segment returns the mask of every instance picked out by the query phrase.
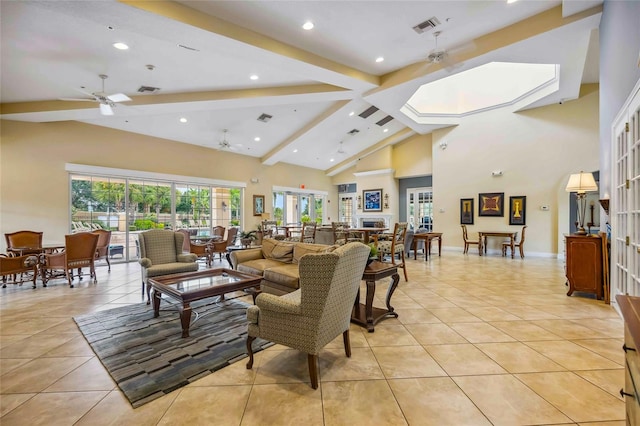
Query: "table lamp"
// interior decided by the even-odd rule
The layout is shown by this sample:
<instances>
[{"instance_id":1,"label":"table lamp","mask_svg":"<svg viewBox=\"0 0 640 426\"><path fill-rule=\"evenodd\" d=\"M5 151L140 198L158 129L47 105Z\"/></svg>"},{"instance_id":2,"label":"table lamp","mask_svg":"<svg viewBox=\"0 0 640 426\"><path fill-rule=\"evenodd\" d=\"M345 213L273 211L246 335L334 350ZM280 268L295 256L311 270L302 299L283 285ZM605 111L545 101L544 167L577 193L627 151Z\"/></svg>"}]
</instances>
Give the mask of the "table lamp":
<instances>
[{"instance_id":1,"label":"table lamp","mask_svg":"<svg viewBox=\"0 0 640 426\"><path fill-rule=\"evenodd\" d=\"M592 173L585 173L581 171L579 174L572 174L570 177L566 187L566 192L577 192L576 197L578 205L578 216L577 225L578 231L574 234L581 235L586 235L587 233L584 227L584 223L586 211L586 192L592 192L598 189Z\"/></svg>"}]
</instances>

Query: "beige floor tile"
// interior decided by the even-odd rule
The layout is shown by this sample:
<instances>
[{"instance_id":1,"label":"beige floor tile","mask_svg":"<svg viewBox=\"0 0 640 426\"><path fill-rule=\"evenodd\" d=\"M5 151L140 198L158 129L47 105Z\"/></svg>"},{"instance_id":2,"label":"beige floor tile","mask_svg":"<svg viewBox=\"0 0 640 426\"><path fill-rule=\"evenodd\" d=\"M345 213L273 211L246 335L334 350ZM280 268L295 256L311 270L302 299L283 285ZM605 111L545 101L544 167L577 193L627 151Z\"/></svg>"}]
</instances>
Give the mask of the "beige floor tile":
<instances>
[{"instance_id":1,"label":"beige floor tile","mask_svg":"<svg viewBox=\"0 0 640 426\"><path fill-rule=\"evenodd\" d=\"M482 426L491 424L478 408L474 404L448 376L440 378L427 378L397 379L389 380L389 384L409 424L414 425L435 426L448 425L465 426Z\"/></svg>"},{"instance_id":2,"label":"beige floor tile","mask_svg":"<svg viewBox=\"0 0 640 426\"><path fill-rule=\"evenodd\" d=\"M506 333L515 339L521 341L555 340L560 340L559 336L529 321L497 321L499 322L492 321L490 324Z\"/></svg>"},{"instance_id":3,"label":"beige floor tile","mask_svg":"<svg viewBox=\"0 0 640 426\"><path fill-rule=\"evenodd\" d=\"M74 335L64 334L46 334L40 333L21 340L11 345L8 345L0 350L0 358L35 358L41 356L46 353L73 339Z\"/></svg>"},{"instance_id":4,"label":"beige floor tile","mask_svg":"<svg viewBox=\"0 0 640 426\"><path fill-rule=\"evenodd\" d=\"M459 344L455 345L425 345L425 348L447 373L450 376L469 375L492 374L502 374L507 372L502 367L474 346L470 344Z\"/></svg>"},{"instance_id":5,"label":"beige floor tile","mask_svg":"<svg viewBox=\"0 0 640 426\"><path fill-rule=\"evenodd\" d=\"M95 354L88 343L82 335L71 339L59 346L54 348L47 352L42 356L46 357L53 357L76 356L95 356Z\"/></svg>"},{"instance_id":6,"label":"beige floor tile","mask_svg":"<svg viewBox=\"0 0 640 426\"><path fill-rule=\"evenodd\" d=\"M552 404L574 421L578 422L595 421L613 421L625 419L625 409L624 402L575 374L571 372L553 372L551 373L537 373L519 374L515 376L543 398Z\"/></svg>"},{"instance_id":7,"label":"beige floor tile","mask_svg":"<svg viewBox=\"0 0 640 426\"><path fill-rule=\"evenodd\" d=\"M429 323L440 323L441 321L427 309L422 308L418 309L403 309L401 314L399 313L398 319L402 324Z\"/></svg>"},{"instance_id":8,"label":"beige floor tile","mask_svg":"<svg viewBox=\"0 0 640 426\"><path fill-rule=\"evenodd\" d=\"M248 358L240 360L230 365L201 378L186 386L189 387L216 386L223 385L250 385L254 383L257 369L260 364L262 351L254 354L254 363L252 369L247 369L246 366Z\"/></svg>"},{"instance_id":9,"label":"beige floor tile","mask_svg":"<svg viewBox=\"0 0 640 426\"><path fill-rule=\"evenodd\" d=\"M254 384L291 383L310 383L310 379L308 369L307 354L301 352L296 350L284 350L280 351L264 351L260 365L253 367L256 372Z\"/></svg>"},{"instance_id":10,"label":"beige floor tile","mask_svg":"<svg viewBox=\"0 0 640 426\"><path fill-rule=\"evenodd\" d=\"M366 334L366 329L360 326L355 324L351 324L349 332L350 343L352 348L357 347L369 347L368 343L365 336L364 337L363 330ZM325 348L344 348L343 335L341 334L334 339L325 346Z\"/></svg>"},{"instance_id":11,"label":"beige floor tile","mask_svg":"<svg viewBox=\"0 0 640 426\"><path fill-rule=\"evenodd\" d=\"M508 425L521 425L569 423L572 421L560 411L535 393L512 375L483 375L477 376L454 377L453 380L495 426Z\"/></svg>"},{"instance_id":12,"label":"beige floor tile","mask_svg":"<svg viewBox=\"0 0 640 426\"><path fill-rule=\"evenodd\" d=\"M322 383L322 402L324 414L324 425L328 426L339 425L364 425L368 426L374 423L382 425L408 425L399 407L386 380L371 380L369 381L351 381Z\"/></svg>"},{"instance_id":13,"label":"beige floor tile","mask_svg":"<svg viewBox=\"0 0 640 426\"><path fill-rule=\"evenodd\" d=\"M623 420L619 420L621 421L594 422L582 423L578 423L578 426L627 426L627 422Z\"/></svg>"},{"instance_id":14,"label":"beige floor tile","mask_svg":"<svg viewBox=\"0 0 640 426\"><path fill-rule=\"evenodd\" d=\"M347 358L343 349L323 349L319 355L319 369L321 382L336 381L379 379L383 379L384 375L374 354L370 348L352 348L352 354L350 358Z\"/></svg>"},{"instance_id":15,"label":"beige floor tile","mask_svg":"<svg viewBox=\"0 0 640 426\"><path fill-rule=\"evenodd\" d=\"M115 389L117 385L111 377L98 359L92 358L45 389L45 392L92 391L101 391L99 390L109 391Z\"/></svg>"},{"instance_id":16,"label":"beige floor tile","mask_svg":"<svg viewBox=\"0 0 640 426\"><path fill-rule=\"evenodd\" d=\"M620 367L620 365L606 358L576 344L569 341L551 341L525 342L525 344L550 359L570 370L586 370L615 369Z\"/></svg>"},{"instance_id":17,"label":"beige floor tile","mask_svg":"<svg viewBox=\"0 0 640 426\"><path fill-rule=\"evenodd\" d=\"M623 368L612 370L595 370L575 371L576 374L588 381L597 386L623 401L619 391L625 387L625 369Z\"/></svg>"},{"instance_id":18,"label":"beige floor tile","mask_svg":"<svg viewBox=\"0 0 640 426\"><path fill-rule=\"evenodd\" d=\"M19 341L27 338L31 336L30 334L16 334L14 335L0 335L0 349ZM2 326L0 326L0 332L1 334L1 330ZM2 313L2 315L7 315L4 313Z\"/></svg>"},{"instance_id":19,"label":"beige floor tile","mask_svg":"<svg viewBox=\"0 0 640 426\"><path fill-rule=\"evenodd\" d=\"M422 346L403 346L399 347L376 347L372 348L373 353L383 372L386 378L436 377L439 376L446 376L445 372L435 361Z\"/></svg>"},{"instance_id":20,"label":"beige floor tile","mask_svg":"<svg viewBox=\"0 0 640 426\"><path fill-rule=\"evenodd\" d=\"M375 326L375 332L371 333L366 333L365 337L370 347L379 346L394 346L417 345L418 343L411 333L402 325L392 325L381 323Z\"/></svg>"},{"instance_id":21,"label":"beige floor tile","mask_svg":"<svg viewBox=\"0 0 640 426\"><path fill-rule=\"evenodd\" d=\"M581 339L604 338L608 337L606 334L600 333L589 328L587 325L579 324L564 320L537 320L532 322L553 333L558 335L564 339Z\"/></svg>"},{"instance_id":22,"label":"beige floor tile","mask_svg":"<svg viewBox=\"0 0 640 426\"><path fill-rule=\"evenodd\" d=\"M5 374L20 366L26 364L33 359L27 358L20 358L16 359L8 358L0 358L0 376Z\"/></svg>"},{"instance_id":23,"label":"beige floor tile","mask_svg":"<svg viewBox=\"0 0 640 426\"><path fill-rule=\"evenodd\" d=\"M22 393L20 394L4 394L0 396L0 418L4 416L8 413L21 405L37 394L35 393ZM0 419L0 423L2 423L2 419Z\"/></svg>"},{"instance_id":24,"label":"beige floor tile","mask_svg":"<svg viewBox=\"0 0 640 426\"><path fill-rule=\"evenodd\" d=\"M240 423L252 386L215 386L213 387L194 387L181 389L178 395L157 424L159 425L194 424L237 425Z\"/></svg>"},{"instance_id":25,"label":"beige floor tile","mask_svg":"<svg viewBox=\"0 0 640 426\"><path fill-rule=\"evenodd\" d=\"M572 340L572 342L590 350L622 366L625 364L625 352L621 349L625 339L584 339L582 340Z\"/></svg>"},{"instance_id":26,"label":"beige floor tile","mask_svg":"<svg viewBox=\"0 0 640 426\"><path fill-rule=\"evenodd\" d=\"M25 334L36 334L55 326L67 320L63 318L46 318L36 317L23 320L19 320L13 323L3 324L0 328L0 332L2 335Z\"/></svg>"},{"instance_id":27,"label":"beige floor tile","mask_svg":"<svg viewBox=\"0 0 640 426\"><path fill-rule=\"evenodd\" d=\"M511 373L537 372L560 371L565 371L565 368L520 342L514 342L510 343L484 343L476 344L476 347L487 355L506 370Z\"/></svg>"},{"instance_id":28,"label":"beige floor tile","mask_svg":"<svg viewBox=\"0 0 640 426\"><path fill-rule=\"evenodd\" d=\"M487 307L485 301L484 304L486 306L474 307L469 307L465 308L468 312L484 321L515 321L520 319L520 318L498 307Z\"/></svg>"},{"instance_id":29,"label":"beige floor tile","mask_svg":"<svg viewBox=\"0 0 640 426\"><path fill-rule=\"evenodd\" d=\"M449 324L451 328L461 335L467 340L472 343L489 342L507 342L516 341L512 337L489 324L482 322L478 323L453 323Z\"/></svg>"},{"instance_id":30,"label":"beige floor tile","mask_svg":"<svg viewBox=\"0 0 640 426\"><path fill-rule=\"evenodd\" d=\"M462 308L457 307L453 308L428 308L438 319L445 323L464 322L481 322L482 320L468 312Z\"/></svg>"},{"instance_id":31,"label":"beige floor tile","mask_svg":"<svg viewBox=\"0 0 640 426\"><path fill-rule=\"evenodd\" d=\"M2 376L0 383L0 393L18 393L41 392L53 383L90 359L87 357L68 357L64 358L41 358L35 359L21 366Z\"/></svg>"},{"instance_id":32,"label":"beige floor tile","mask_svg":"<svg viewBox=\"0 0 640 426\"><path fill-rule=\"evenodd\" d=\"M134 409L124 395L118 390L111 392L83 416L74 426L127 426L131 425L140 426L153 426L157 425L163 415L176 398L180 392L179 391L173 392L150 402L140 407Z\"/></svg>"},{"instance_id":33,"label":"beige floor tile","mask_svg":"<svg viewBox=\"0 0 640 426\"><path fill-rule=\"evenodd\" d=\"M443 344L468 343L467 340L456 332L449 326L441 323L440 323L438 324L410 324L406 325L406 329L410 332L419 343L423 345L432 344Z\"/></svg>"},{"instance_id":34,"label":"beige floor tile","mask_svg":"<svg viewBox=\"0 0 640 426\"><path fill-rule=\"evenodd\" d=\"M57 426L66 426L74 424L79 419L92 407L107 395L107 392L63 392L59 393L39 393L9 413L1 419L3 426L22 426L27 425L34 426L38 425Z\"/></svg>"},{"instance_id":35,"label":"beige floor tile","mask_svg":"<svg viewBox=\"0 0 640 426\"><path fill-rule=\"evenodd\" d=\"M299 425L323 425L322 393L319 389L315 390L310 387L308 383L301 384L277 384L255 385L251 390L241 424L245 426L258 425L278 425L282 424Z\"/></svg>"},{"instance_id":36,"label":"beige floor tile","mask_svg":"<svg viewBox=\"0 0 640 426\"><path fill-rule=\"evenodd\" d=\"M520 305L521 306L513 306L513 304L507 301L502 307L505 311L509 312L518 317L524 320L558 319L558 317L550 313L541 310L537 307Z\"/></svg>"}]
</instances>

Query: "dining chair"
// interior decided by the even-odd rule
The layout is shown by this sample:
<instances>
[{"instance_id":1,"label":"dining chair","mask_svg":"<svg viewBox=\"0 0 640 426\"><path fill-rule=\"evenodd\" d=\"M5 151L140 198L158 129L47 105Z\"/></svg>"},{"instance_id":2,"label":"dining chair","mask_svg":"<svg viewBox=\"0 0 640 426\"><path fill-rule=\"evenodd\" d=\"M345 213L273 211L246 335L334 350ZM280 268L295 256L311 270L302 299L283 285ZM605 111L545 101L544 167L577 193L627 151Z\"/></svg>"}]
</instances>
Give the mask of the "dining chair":
<instances>
[{"instance_id":1,"label":"dining chair","mask_svg":"<svg viewBox=\"0 0 640 426\"><path fill-rule=\"evenodd\" d=\"M364 233L360 231L351 230L349 222L331 222L332 229L333 235L333 244L339 245L343 245L349 242L364 242Z\"/></svg>"},{"instance_id":2,"label":"dining chair","mask_svg":"<svg viewBox=\"0 0 640 426\"><path fill-rule=\"evenodd\" d=\"M381 261L386 256L390 256L391 263L403 269L405 281L408 281L408 277L405 262L405 242L408 226L407 222L395 223L393 233L388 233L374 234L372 238L374 246L378 249L378 255Z\"/></svg>"},{"instance_id":3,"label":"dining chair","mask_svg":"<svg viewBox=\"0 0 640 426\"><path fill-rule=\"evenodd\" d=\"M278 240L283 240L287 235L282 234L278 228L277 221L273 220L263 220L262 222L263 238L270 238Z\"/></svg>"},{"instance_id":4,"label":"dining chair","mask_svg":"<svg viewBox=\"0 0 640 426\"><path fill-rule=\"evenodd\" d=\"M2 277L2 288L6 288L7 284L22 285L23 282L32 281L33 288L36 288L38 257L34 255L8 256L4 254L0 254L0 277Z\"/></svg>"},{"instance_id":5,"label":"dining chair","mask_svg":"<svg viewBox=\"0 0 640 426\"><path fill-rule=\"evenodd\" d=\"M189 253L195 254L197 256L197 260L203 259L205 262L207 267L211 267L212 258L211 247L211 243L201 243L189 240L188 239L189 247Z\"/></svg>"},{"instance_id":6,"label":"dining chair","mask_svg":"<svg viewBox=\"0 0 640 426\"><path fill-rule=\"evenodd\" d=\"M42 251L42 244L43 232L40 232L25 230L9 233L5 233L5 238L8 251L13 254L17 254L11 249L20 248L19 255L25 255L32 254L39 255Z\"/></svg>"},{"instance_id":7,"label":"dining chair","mask_svg":"<svg viewBox=\"0 0 640 426\"><path fill-rule=\"evenodd\" d=\"M105 259L108 265L108 272L110 272L110 262L109 257L110 253L109 248L111 236L112 231L103 229L97 229L91 232L99 236L96 251L95 260Z\"/></svg>"},{"instance_id":8,"label":"dining chair","mask_svg":"<svg viewBox=\"0 0 640 426\"><path fill-rule=\"evenodd\" d=\"M303 255L299 263L299 290L280 296L262 292L255 298L255 305L247 308L248 332L246 344L249 357L246 367L251 370L254 360L252 343L257 337L307 353L308 367L312 389L317 389L319 381L318 362L318 355L323 347L342 334L346 357L351 357L351 349L349 331L352 310L370 251L369 247L361 243L348 243L329 253L315 253Z\"/></svg>"},{"instance_id":9,"label":"dining chair","mask_svg":"<svg viewBox=\"0 0 640 426\"><path fill-rule=\"evenodd\" d=\"M518 242L514 243L514 250L516 247L520 250L519 251L521 258L524 258L524 252L523 248L525 239L525 231L527 227L526 225L522 227L522 229L520 239ZM509 242L506 241L502 243L502 255L505 256L507 255L507 249L511 248L510 240Z\"/></svg>"},{"instance_id":10,"label":"dining chair","mask_svg":"<svg viewBox=\"0 0 640 426\"><path fill-rule=\"evenodd\" d=\"M182 228L175 231L180 233L184 235L183 243L182 248L183 253L190 253L191 248L190 245L190 240L191 234L189 230L187 229Z\"/></svg>"},{"instance_id":11,"label":"dining chair","mask_svg":"<svg viewBox=\"0 0 640 426\"><path fill-rule=\"evenodd\" d=\"M217 225L219 226L214 226L212 229L212 234L211 234L214 238L214 239L221 240L224 238L226 228L223 226L221 226ZM217 237L219 237L220 238L215 238Z\"/></svg>"},{"instance_id":12,"label":"dining chair","mask_svg":"<svg viewBox=\"0 0 640 426\"><path fill-rule=\"evenodd\" d=\"M64 251L57 253L44 254L44 261L42 265L43 271L42 277L43 281L43 286L47 286L48 281L54 278L65 276L68 282L70 289L74 287L72 281L76 276L82 281L82 268L87 266L90 270L90 279L97 283L95 271L95 258L99 235L92 232L82 232L74 234L65 235L65 247ZM73 274L73 269L77 269L77 275Z\"/></svg>"},{"instance_id":13,"label":"dining chair","mask_svg":"<svg viewBox=\"0 0 640 426\"><path fill-rule=\"evenodd\" d=\"M301 241L304 243L311 243L311 244L315 243L315 238L317 227L317 222L304 222L301 235Z\"/></svg>"},{"instance_id":14,"label":"dining chair","mask_svg":"<svg viewBox=\"0 0 640 426\"><path fill-rule=\"evenodd\" d=\"M238 227L231 227L227 229L227 238L222 241L213 241L210 245L210 249L211 259L212 261L215 254L218 254L221 261L222 255L227 253L227 247L233 245L235 242L238 230Z\"/></svg>"},{"instance_id":15,"label":"dining chair","mask_svg":"<svg viewBox=\"0 0 640 426\"><path fill-rule=\"evenodd\" d=\"M463 254L467 254L470 245L479 245L479 241L473 240L469 240L468 237L468 233L466 225L462 224L464 225L461 225L463 234L464 247Z\"/></svg>"}]
</instances>

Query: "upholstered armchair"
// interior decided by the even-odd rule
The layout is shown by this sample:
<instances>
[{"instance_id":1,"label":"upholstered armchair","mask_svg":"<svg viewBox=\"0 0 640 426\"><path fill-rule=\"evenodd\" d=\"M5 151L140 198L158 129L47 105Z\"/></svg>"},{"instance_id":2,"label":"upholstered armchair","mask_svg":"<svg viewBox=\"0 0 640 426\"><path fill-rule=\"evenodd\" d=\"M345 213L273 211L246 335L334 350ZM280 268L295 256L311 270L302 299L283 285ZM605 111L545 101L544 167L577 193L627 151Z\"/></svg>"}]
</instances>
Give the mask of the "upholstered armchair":
<instances>
[{"instance_id":1,"label":"upholstered armchair","mask_svg":"<svg viewBox=\"0 0 640 426\"><path fill-rule=\"evenodd\" d=\"M74 287L72 282L75 276L82 280L82 267L88 267L90 271L90 279L97 283L95 271L95 261L99 235L91 232L81 232L75 234L65 235L65 247L64 251L57 253L45 254L42 266L43 270L42 277L45 288L50 279L65 276L68 282L70 289ZM73 274L73 269L77 269L77 275Z\"/></svg>"},{"instance_id":2,"label":"upholstered armchair","mask_svg":"<svg viewBox=\"0 0 640 426\"><path fill-rule=\"evenodd\" d=\"M147 280L154 277L177 273L198 271L197 256L194 254L182 252L184 237L182 233L167 230L155 229L151 230L142 232L138 235L140 251L140 257L139 262L141 266L142 280L142 293L144 297L146 287L147 304L150 304L150 287Z\"/></svg>"},{"instance_id":3,"label":"upholstered armchair","mask_svg":"<svg viewBox=\"0 0 640 426\"><path fill-rule=\"evenodd\" d=\"M10 257L4 254L0 254L0 275L2 278L2 288L6 288L7 284L11 284L22 285L23 282L32 281L33 288L36 288L38 257L34 255L26 255Z\"/></svg>"},{"instance_id":4,"label":"upholstered armchair","mask_svg":"<svg viewBox=\"0 0 640 426\"><path fill-rule=\"evenodd\" d=\"M23 255L32 254L37 255L41 253L42 242L43 236L43 232L23 230L11 233L6 233L5 237L7 248L10 254L20 253L18 255ZM12 250L14 249L20 249L18 250Z\"/></svg>"},{"instance_id":5,"label":"upholstered armchair","mask_svg":"<svg viewBox=\"0 0 640 426\"><path fill-rule=\"evenodd\" d=\"M405 281L408 281L408 277L405 262L405 240L408 227L408 223L404 222L395 224L393 233L384 233L372 235L373 243L378 250L380 260L389 255L392 264L403 269Z\"/></svg>"},{"instance_id":6,"label":"upholstered armchair","mask_svg":"<svg viewBox=\"0 0 640 426\"><path fill-rule=\"evenodd\" d=\"M250 357L246 367L251 370L253 363L252 341L257 337L290 347L307 353L311 385L315 390L318 386L318 353L328 343L342 333L346 356L350 358L351 352L349 334L349 324L354 303L370 251L369 247L361 243L354 242L341 246L331 253L315 254L307 254L300 259L299 267L300 289L282 296L265 293L258 295L254 305L247 309L248 328L247 349Z\"/></svg>"}]
</instances>

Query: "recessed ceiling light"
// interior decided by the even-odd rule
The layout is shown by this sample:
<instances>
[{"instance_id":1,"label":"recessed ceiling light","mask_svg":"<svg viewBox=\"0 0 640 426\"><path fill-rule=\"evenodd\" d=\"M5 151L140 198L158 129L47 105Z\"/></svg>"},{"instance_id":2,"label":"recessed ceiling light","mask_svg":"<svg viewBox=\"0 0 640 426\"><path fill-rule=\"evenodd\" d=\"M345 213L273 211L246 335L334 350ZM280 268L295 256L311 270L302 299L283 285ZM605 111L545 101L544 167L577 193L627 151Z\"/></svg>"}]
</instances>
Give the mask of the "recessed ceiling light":
<instances>
[{"instance_id":1,"label":"recessed ceiling light","mask_svg":"<svg viewBox=\"0 0 640 426\"><path fill-rule=\"evenodd\" d=\"M349 116L353 116L355 113L356 112L352 111L349 113Z\"/></svg>"},{"instance_id":2,"label":"recessed ceiling light","mask_svg":"<svg viewBox=\"0 0 640 426\"><path fill-rule=\"evenodd\" d=\"M307 21L303 24L302 28L305 30L310 30L314 28L314 26L313 22L309 21Z\"/></svg>"},{"instance_id":3,"label":"recessed ceiling light","mask_svg":"<svg viewBox=\"0 0 640 426\"><path fill-rule=\"evenodd\" d=\"M384 133L388 132L388 128L386 128L384 129L383 130Z\"/></svg>"},{"instance_id":4,"label":"recessed ceiling light","mask_svg":"<svg viewBox=\"0 0 640 426\"><path fill-rule=\"evenodd\" d=\"M510 4L515 2L518 0L507 0L507 3Z\"/></svg>"},{"instance_id":5,"label":"recessed ceiling light","mask_svg":"<svg viewBox=\"0 0 640 426\"><path fill-rule=\"evenodd\" d=\"M258 80L259 78L259 76L254 74L250 76L250 79L253 80Z\"/></svg>"},{"instance_id":6,"label":"recessed ceiling light","mask_svg":"<svg viewBox=\"0 0 640 426\"><path fill-rule=\"evenodd\" d=\"M126 44L121 42L117 42L113 44L113 47L120 50L125 50L129 49L129 46Z\"/></svg>"},{"instance_id":7,"label":"recessed ceiling light","mask_svg":"<svg viewBox=\"0 0 640 426\"><path fill-rule=\"evenodd\" d=\"M293 153L297 153L298 151L298 149L294 149L293 152Z\"/></svg>"},{"instance_id":8,"label":"recessed ceiling light","mask_svg":"<svg viewBox=\"0 0 640 426\"><path fill-rule=\"evenodd\" d=\"M254 140L255 141L257 142L261 140L260 137L255 137Z\"/></svg>"},{"instance_id":9,"label":"recessed ceiling light","mask_svg":"<svg viewBox=\"0 0 640 426\"><path fill-rule=\"evenodd\" d=\"M332 158L328 161L333 162L336 160L333 158Z\"/></svg>"},{"instance_id":10,"label":"recessed ceiling light","mask_svg":"<svg viewBox=\"0 0 640 426\"><path fill-rule=\"evenodd\" d=\"M183 117L182 117L178 120L182 123L186 123L188 121L187 118Z\"/></svg>"},{"instance_id":11,"label":"recessed ceiling light","mask_svg":"<svg viewBox=\"0 0 640 426\"><path fill-rule=\"evenodd\" d=\"M375 62L378 63L380 63L384 61L384 57L379 57L377 58L376 58Z\"/></svg>"}]
</instances>

